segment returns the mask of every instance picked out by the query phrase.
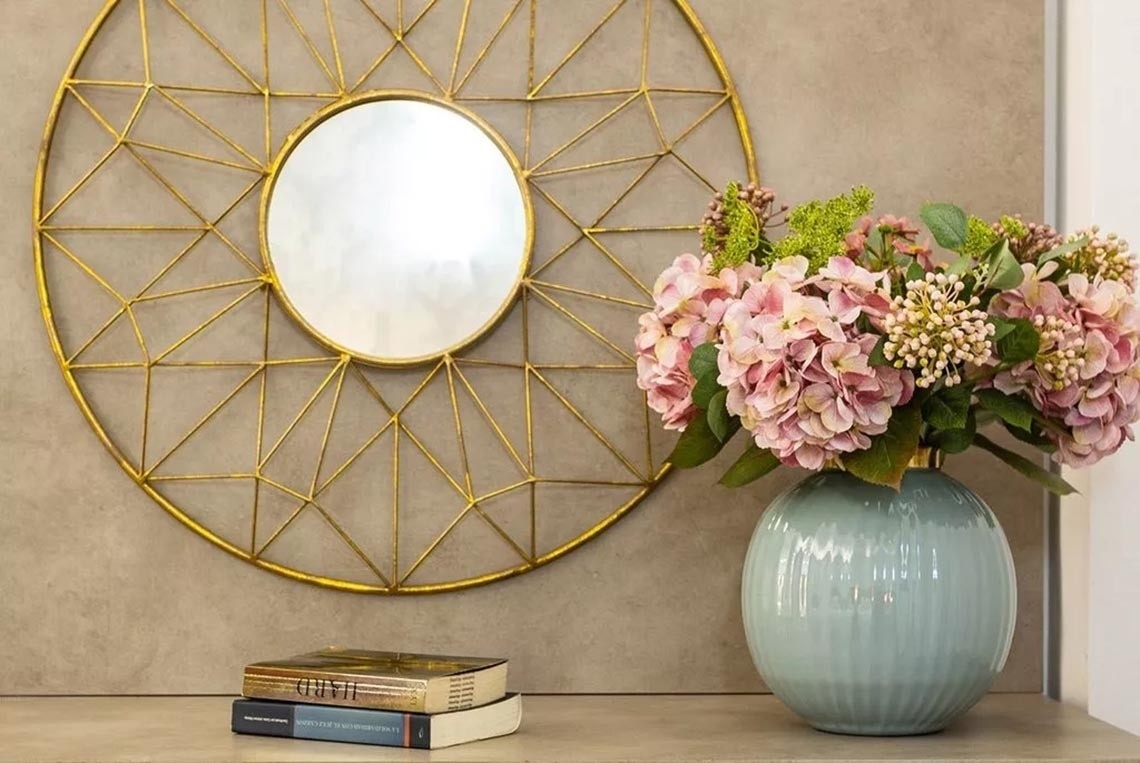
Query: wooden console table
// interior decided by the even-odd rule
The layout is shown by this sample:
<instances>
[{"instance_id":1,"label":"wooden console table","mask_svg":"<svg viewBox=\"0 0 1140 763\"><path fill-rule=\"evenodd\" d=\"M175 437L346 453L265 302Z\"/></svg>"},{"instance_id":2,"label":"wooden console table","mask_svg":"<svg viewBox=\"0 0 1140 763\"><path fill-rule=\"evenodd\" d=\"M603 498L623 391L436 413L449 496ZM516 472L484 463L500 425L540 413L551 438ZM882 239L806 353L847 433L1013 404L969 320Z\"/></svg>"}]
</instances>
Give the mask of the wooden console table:
<instances>
[{"instance_id":1,"label":"wooden console table","mask_svg":"<svg viewBox=\"0 0 1140 763\"><path fill-rule=\"evenodd\" d=\"M0 763L27 763L67 761L111 762L331 761L661 761L1140 761L1140 739L1070 708L1033 695L995 695L986 699L962 721L942 734L916 738L880 739L835 736L812 731L769 696L748 695L626 696L531 696L525 697L523 727L517 735L432 752L231 735L228 727L230 697L0 698Z\"/></svg>"}]
</instances>

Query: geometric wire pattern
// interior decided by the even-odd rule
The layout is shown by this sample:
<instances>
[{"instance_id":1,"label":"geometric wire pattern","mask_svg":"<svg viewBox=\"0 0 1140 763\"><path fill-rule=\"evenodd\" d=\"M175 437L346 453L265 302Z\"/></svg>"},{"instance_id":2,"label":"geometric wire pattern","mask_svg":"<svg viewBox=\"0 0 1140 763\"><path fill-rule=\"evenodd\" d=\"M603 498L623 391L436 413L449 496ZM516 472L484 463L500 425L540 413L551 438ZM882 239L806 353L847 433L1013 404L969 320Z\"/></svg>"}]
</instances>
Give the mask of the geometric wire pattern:
<instances>
[{"instance_id":1,"label":"geometric wire pattern","mask_svg":"<svg viewBox=\"0 0 1140 763\"><path fill-rule=\"evenodd\" d=\"M668 471L643 394L637 390L629 338L636 313L649 307L652 277L678 250L692 247L696 213L714 187L698 167L734 155L736 172L756 180L754 155L740 101L715 46L682 0L606 0L604 5L527 0L227 0L210 8L211 0L111 0L90 27L61 83L48 120L35 185L35 264L44 319L67 385L98 436L136 483L180 522L242 560L292 578L345 591L392 594L446 591L490 582L537 568L592 539L632 509ZM536 241L516 306L489 338L417 369L379 368L318 345L282 313L258 249L257 201L286 134L319 109L369 93L413 89L477 113L512 146L536 205ZM655 76L661 60L680 67L668 78ZM712 74L703 82L687 83L701 65Z\"/></svg>"}]
</instances>

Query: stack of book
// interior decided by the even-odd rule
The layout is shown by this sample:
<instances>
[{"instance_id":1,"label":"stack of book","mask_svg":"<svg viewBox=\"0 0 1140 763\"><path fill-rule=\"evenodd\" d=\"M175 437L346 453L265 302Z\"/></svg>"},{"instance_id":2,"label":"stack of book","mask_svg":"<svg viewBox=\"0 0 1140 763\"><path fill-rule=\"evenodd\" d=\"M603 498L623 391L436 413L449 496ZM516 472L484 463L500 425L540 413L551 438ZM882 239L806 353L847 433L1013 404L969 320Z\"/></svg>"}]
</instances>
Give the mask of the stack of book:
<instances>
[{"instance_id":1,"label":"stack of book","mask_svg":"<svg viewBox=\"0 0 1140 763\"><path fill-rule=\"evenodd\" d=\"M249 664L244 670L243 697L233 702L231 724L235 733L429 749L434 749L513 733L521 723L521 695L506 693L507 660L455 657L331 648L286 659Z\"/></svg>"}]
</instances>

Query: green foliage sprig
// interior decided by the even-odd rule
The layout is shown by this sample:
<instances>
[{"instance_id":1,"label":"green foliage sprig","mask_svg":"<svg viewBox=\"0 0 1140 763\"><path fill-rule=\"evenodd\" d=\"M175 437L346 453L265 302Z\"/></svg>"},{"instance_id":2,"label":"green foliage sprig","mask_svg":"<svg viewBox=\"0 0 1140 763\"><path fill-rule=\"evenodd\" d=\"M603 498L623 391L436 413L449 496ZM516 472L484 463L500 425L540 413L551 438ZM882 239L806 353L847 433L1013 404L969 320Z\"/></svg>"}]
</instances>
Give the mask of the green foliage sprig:
<instances>
[{"instance_id":1,"label":"green foliage sprig","mask_svg":"<svg viewBox=\"0 0 1140 763\"><path fill-rule=\"evenodd\" d=\"M857 220L869 214L874 202L874 194L866 185L860 185L853 188L849 194L840 195L824 201L814 200L795 207L788 215L788 235L774 243L772 251L765 261L769 263L790 256L803 256L809 260L809 273L814 273L832 257L846 253L845 239Z\"/></svg>"},{"instance_id":2,"label":"green foliage sprig","mask_svg":"<svg viewBox=\"0 0 1140 763\"><path fill-rule=\"evenodd\" d=\"M999 237L989 224L979 217L972 215L968 217L965 241L960 250L962 254L978 258L999 241Z\"/></svg>"},{"instance_id":3,"label":"green foliage sprig","mask_svg":"<svg viewBox=\"0 0 1140 763\"><path fill-rule=\"evenodd\" d=\"M761 225L756 213L750 205L740 197L740 186L735 182L730 182L723 193L722 209L723 223L727 228L727 233L721 236L713 226L707 226L703 231L702 238L703 250L713 254L713 272L720 272L722 269L736 267L750 260L761 243Z\"/></svg>"}]
</instances>

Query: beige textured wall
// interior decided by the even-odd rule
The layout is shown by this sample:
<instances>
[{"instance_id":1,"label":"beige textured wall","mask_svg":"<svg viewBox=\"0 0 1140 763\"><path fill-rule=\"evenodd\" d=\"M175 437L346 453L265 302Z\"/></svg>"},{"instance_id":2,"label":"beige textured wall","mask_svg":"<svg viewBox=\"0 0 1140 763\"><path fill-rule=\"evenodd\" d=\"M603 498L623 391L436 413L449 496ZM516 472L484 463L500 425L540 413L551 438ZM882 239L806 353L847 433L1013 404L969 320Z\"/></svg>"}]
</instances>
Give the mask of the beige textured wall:
<instances>
[{"instance_id":1,"label":"beige textured wall","mask_svg":"<svg viewBox=\"0 0 1140 763\"><path fill-rule=\"evenodd\" d=\"M132 485L96 441L64 388L47 345L34 288L29 223L32 178L42 125L58 79L100 0L7 0L0 57L7 106L0 148L0 205L7 223L0 232L0 310L5 326L0 365L0 599L0 693L226 692L236 690L239 666L247 660L334 642L510 655L516 687L529 691L747 691L761 688L748 658L738 617L738 574L748 536L768 496L796 478L784 473L749 491L710 491L711 470L674 475L626 519L594 542L540 571L484 588L437 597L369 598L320 590L271 575L232 558L181 528ZM984 215L1016 210L1039 215L1042 192L1042 6L1037 0L940 3L891 1L694 0L693 5L717 42L739 87L755 136L762 176L792 201L866 182L878 190L881 209L910 213L924 199L953 198ZM1042 594L1040 494L979 454L956 459L950 467L996 507L1014 548L1021 590L1018 632L1000 689L1034 691L1040 687Z\"/></svg>"}]
</instances>

